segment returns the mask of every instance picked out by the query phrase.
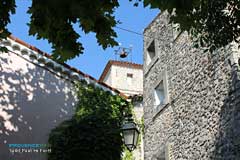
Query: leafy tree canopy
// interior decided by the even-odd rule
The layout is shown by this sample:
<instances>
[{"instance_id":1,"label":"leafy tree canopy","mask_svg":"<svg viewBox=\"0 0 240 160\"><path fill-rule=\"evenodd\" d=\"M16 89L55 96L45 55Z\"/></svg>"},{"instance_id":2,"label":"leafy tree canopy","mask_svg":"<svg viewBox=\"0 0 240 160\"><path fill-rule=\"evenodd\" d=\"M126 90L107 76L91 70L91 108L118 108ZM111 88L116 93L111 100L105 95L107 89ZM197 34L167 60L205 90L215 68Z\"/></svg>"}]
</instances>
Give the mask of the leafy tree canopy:
<instances>
[{"instance_id":1,"label":"leafy tree canopy","mask_svg":"<svg viewBox=\"0 0 240 160\"><path fill-rule=\"evenodd\" d=\"M48 160L74 160L78 159L85 160L121 160L121 157L123 149L123 143L122 139L121 130L122 123L124 119L124 115L127 114L132 113L132 105L122 98L116 95L113 95L109 92L107 92L91 84L87 84L84 80L76 84L76 90L77 96L79 100L76 106L75 113L71 119L63 122L58 126L52 130L49 136L49 143L51 147L51 153L48 154Z\"/></svg>"},{"instance_id":2,"label":"leafy tree canopy","mask_svg":"<svg viewBox=\"0 0 240 160\"><path fill-rule=\"evenodd\" d=\"M145 6L149 5L153 8L158 8L162 11L166 10L170 13L175 12L171 18L171 22L180 24L180 31L188 31L192 37L196 39L197 45L198 46L207 48L207 50L213 51L217 48L223 47L227 45L232 42L237 42L239 45L240 39L240 0L144 0L144 4Z\"/></svg>"},{"instance_id":3,"label":"leafy tree canopy","mask_svg":"<svg viewBox=\"0 0 240 160\"><path fill-rule=\"evenodd\" d=\"M73 24L77 24L85 33L91 32L96 33L97 42L104 48L116 46L117 44L115 39L117 35L113 28L118 22L113 15L115 10L119 5L118 0L67 0L40 0L42 1L32 0L32 5L27 12L31 15L31 19L29 23L29 35L36 35L38 39L46 39L52 44L53 50L53 56L56 60L63 61L74 58L83 52L83 47L81 43L76 40L81 36L73 28ZM134 0L133 5L137 7L139 3L143 3L145 7L158 8L162 11L168 10L171 13L175 8L175 15L171 17L172 22L181 24L179 29L188 31L193 37L197 39L199 46L208 48L212 52L215 48L219 48L228 44L233 41L239 43L240 29L240 0ZM1 31L0 35L0 39L5 38L10 34L6 27L6 25L10 22L9 15L15 13L15 0L0 0L0 27Z\"/></svg>"}]
</instances>

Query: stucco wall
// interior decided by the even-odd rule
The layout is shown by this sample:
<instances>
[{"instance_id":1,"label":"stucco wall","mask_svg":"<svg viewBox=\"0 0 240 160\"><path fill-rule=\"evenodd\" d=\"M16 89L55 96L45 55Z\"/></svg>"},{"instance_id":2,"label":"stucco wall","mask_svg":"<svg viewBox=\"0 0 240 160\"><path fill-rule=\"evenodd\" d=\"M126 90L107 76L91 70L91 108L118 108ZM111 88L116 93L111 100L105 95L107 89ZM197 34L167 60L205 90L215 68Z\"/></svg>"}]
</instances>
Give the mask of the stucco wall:
<instances>
[{"instance_id":1,"label":"stucco wall","mask_svg":"<svg viewBox=\"0 0 240 160\"><path fill-rule=\"evenodd\" d=\"M143 88L143 73L142 69L137 69L129 67L125 67L114 65L111 68L111 86L117 89L123 93L128 95L137 94L142 94ZM127 79L127 73L133 74L132 83L129 85L128 86Z\"/></svg>"},{"instance_id":2,"label":"stucco wall","mask_svg":"<svg viewBox=\"0 0 240 160\"><path fill-rule=\"evenodd\" d=\"M143 70L141 69L132 68L131 66L127 66L125 67L116 65L112 65L105 78L103 82L111 86L112 87L117 89L126 95L130 96L131 95L142 95L143 91ZM134 108L133 109L135 117L139 124L140 123L141 123L143 115L143 108L142 101L140 102L133 103ZM133 156L134 160L142 160L144 159L143 154L143 137L144 136L140 135L141 142L133 152ZM131 85L127 83L127 74L133 74L132 81Z\"/></svg>"},{"instance_id":3,"label":"stucco wall","mask_svg":"<svg viewBox=\"0 0 240 160\"><path fill-rule=\"evenodd\" d=\"M132 160L144 160L144 150L143 135L142 128L139 127L141 134L140 132L139 139L140 143L138 145L136 149L132 151L133 153L133 155L134 159ZM142 123L143 113L143 102L141 101L136 101L138 102L133 102L133 106L134 106L133 110L134 114L134 117L138 124L139 125L143 124Z\"/></svg>"},{"instance_id":4,"label":"stucco wall","mask_svg":"<svg viewBox=\"0 0 240 160\"><path fill-rule=\"evenodd\" d=\"M112 79L113 75L112 72L112 68L110 68L107 74L106 75L106 76L103 81L105 83L109 85L110 86L112 86Z\"/></svg>"},{"instance_id":5,"label":"stucco wall","mask_svg":"<svg viewBox=\"0 0 240 160\"><path fill-rule=\"evenodd\" d=\"M240 159L240 102L240 75L239 66L232 59L232 50L230 47L219 50L212 54L208 53L204 53L199 49L192 48L193 45L187 35L187 33L183 33L178 39L174 39L176 32L173 32L172 26L168 24L169 20L169 16L165 11L145 30L144 47L144 61L146 62L147 47L155 37L156 43L156 56L149 65L144 64L144 120L145 124L144 147L144 152L145 160L155 160L160 159L164 150L166 159L182 160L185 159L191 160L198 159L204 160L213 159L228 159L235 160ZM169 101L159 110L154 107L154 97L153 92L156 85L161 79L165 70L167 73L167 82Z\"/></svg>"},{"instance_id":6,"label":"stucco wall","mask_svg":"<svg viewBox=\"0 0 240 160\"><path fill-rule=\"evenodd\" d=\"M62 79L46 70L27 61L13 53L9 52L10 53L0 53L0 160L41 160L46 159L46 154L40 153L17 153L13 155L9 151L8 144L47 144L48 136L51 130L60 123L65 120L71 118L74 111L74 106L76 99L74 96L72 84L69 81Z\"/></svg>"}]
</instances>

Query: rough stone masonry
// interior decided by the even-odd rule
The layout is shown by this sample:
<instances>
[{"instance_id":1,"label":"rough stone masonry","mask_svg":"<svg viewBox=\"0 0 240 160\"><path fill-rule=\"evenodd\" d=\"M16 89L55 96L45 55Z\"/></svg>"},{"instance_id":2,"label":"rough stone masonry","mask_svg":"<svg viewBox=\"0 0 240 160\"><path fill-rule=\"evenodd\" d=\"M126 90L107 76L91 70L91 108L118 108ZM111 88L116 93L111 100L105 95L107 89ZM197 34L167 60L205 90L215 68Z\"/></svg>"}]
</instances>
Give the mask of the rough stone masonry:
<instances>
[{"instance_id":1,"label":"rough stone masonry","mask_svg":"<svg viewBox=\"0 0 240 160\"><path fill-rule=\"evenodd\" d=\"M166 11L157 16L151 24L144 30L144 114L145 131L144 140L144 154L145 160L196 160L240 160L240 79L239 52L233 44L219 50L213 53L204 52L200 49L194 48L192 43L186 32L182 33L178 36L179 32L174 29L172 24L168 24L169 20L169 15ZM163 82L163 95L164 102L159 105L155 105L156 97L154 94L157 85Z\"/></svg>"}]
</instances>

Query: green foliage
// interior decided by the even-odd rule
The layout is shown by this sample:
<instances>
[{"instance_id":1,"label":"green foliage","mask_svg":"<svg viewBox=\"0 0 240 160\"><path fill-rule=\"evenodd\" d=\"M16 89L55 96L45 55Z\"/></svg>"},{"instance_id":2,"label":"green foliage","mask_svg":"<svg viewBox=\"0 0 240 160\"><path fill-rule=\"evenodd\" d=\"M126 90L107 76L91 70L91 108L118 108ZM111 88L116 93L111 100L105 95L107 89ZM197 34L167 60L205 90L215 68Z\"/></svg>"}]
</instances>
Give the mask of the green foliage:
<instances>
[{"instance_id":1,"label":"green foliage","mask_svg":"<svg viewBox=\"0 0 240 160\"><path fill-rule=\"evenodd\" d=\"M93 32L96 33L97 42L105 49L109 46L114 46L118 43L113 39L117 36L115 32L112 28L117 24L113 15L112 15L115 7L118 7L118 1L114 0L105 0L101 1L97 0L67 0L69 1L63 0L50 0L52 1L44 0L41 1L37 0L33 0L32 5L27 13L31 14L31 20L29 24L30 29L29 32L30 35L36 35L38 39L48 39L49 42L53 44L53 57L59 61L63 61L74 58L83 52L83 47L81 43L76 40L81 36L73 28L73 24L77 24L85 33Z\"/></svg>"},{"instance_id":2,"label":"green foliage","mask_svg":"<svg viewBox=\"0 0 240 160\"><path fill-rule=\"evenodd\" d=\"M117 35L113 28L117 23L113 14L114 11L119 5L117 0L90 0L49 0L32 0L32 5L29 9L28 12L31 16L29 24L29 35L35 35L39 39L46 39L52 44L53 52L53 57L57 60L61 62L71 59L82 54L84 49L82 45L78 40L80 37L79 33L72 28L75 23L80 29L86 33L92 32L96 34L97 42L105 49L108 47L112 47L118 44L115 40ZM6 38L10 34L6 28L7 25L10 21L9 17L10 13L15 14L15 0L0 0L0 39Z\"/></svg>"},{"instance_id":3,"label":"green foliage","mask_svg":"<svg viewBox=\"0 0 240 160\"><path fill-rule=\"evenodd\" d=\"M133 153L129 151L125 146L124 148L124 153L122 159L123 160L133 160Z\"/></svg>"},{"instance_id":4,"label":"green foliage","mask_svg":"<svg viewBox=\"0 0 240 160\"><path fill-rule=\"evenodd\" d=\"M67 0L50 0L32 0L32 5L27 12L32 16L29 23L29 35L35 35L39 39L47 39L52 44L53 52L53 57L57 60L62 62L73 58L82 54L84 49L82 45L78 40L80 37L79 33L72 28L75 23L80 29L86 33L94 32L96 36L98 44L105 48L117 45L115 39L117 35L113 28L118 23L113 14L115 10L119 5L118 0ZM166 10L171 14L175 8L175 13L171 18L171 22L180 24L180 29L183 31L188 31L191 35L197 47L204 47L208 50L212 51L215 49L226 45L233 41L240 43L240 0L134 0L134 6L138 6L139 3L143 3L145 7L150 5L151 8L159 8L162 12ZM7 24L10 22L9 15L15 13L15 0L0 0L0 39L6 38L9 34L8 30L6 28Z\"/></svg>"},{"instance_id":5,"label":"green foliage","mask_svg":"<svg viewBox=\"0 0 240 160\"><path fill-rule=\"evenodd\" d=\"M121 132L121 124L124 117L124 113L131 111L131 106L125 100L118 96L114 96L109 92L103 91L102 89L98 88L93 85L88 85L83 81L76 85L77 94L79 101L76 107L76 111L73 117L69 120L62 123L52 131L49 137L49 143L51 146L52 152L48 156L48 160L75 160L79 159L84 160L120 160L123 147Z\"/></svg>"},{"instance_id":6,"label":"green foliage","mask_svg":"<svg viewBox=\"0 0 240 160\"><path fill-rule=\"evenodd\" d=\"M135 123L138 125L138 128L140 132L138 139L137 146L139 147L141 144L141 139L143 135L144 131L144 119L143 115L139 121L134 113L134 112L133 110L133 115Z\"/></svg>"},{"instance_id":7,"label":"green foliage","mask_svg":"<svg viewBox=\"0 0 240 160\"><path fill-rule=\"evenodd\" d=\"M5 47L0 47L0 52L7 52L9 50Z\"/></svg>"},{"instance_id":8,"label":"green foliage","mask_svg":"<svg viewBox=\"0 0 240 160\"><path fill-rule=\"evenodd\" d=\"M223 47L227 45L233 41L237 42L240 46L240 1L238 0L144 0L144 4L145 6L149 5L153 8L158 8L162 11L166 10L170 13L175 12L175 13L171 18L171 22L180 24L180 29L183 31L188 31L192 37L197 47L204 47L208 51L213 51L217 48Z\"/></svg>"},{"instance_id":9,"label":"green foliage","mask_svg":"<svg viewBox=\"0 0 240 160\"><path fill-rule=\"evenodd\" d=\"M141 132L144 133L144 126L145 128L144 123L144 117L142 115L141 122Z\"/></svg>"},{"instance_id":10,"label":"green foliage","mask_svg":"<svg viewBox=\"0 0 240 160\"><path fill-rule=\"evenodd\" d=\"M10 32L8 31L6 27L9 22L10 24L10 14L14 14L15 12L15 0L0 0L0 39L7 38L5 37L9 36Z\"/></svg>"},{"instance_id":11,"label":"green foliage","mask_svg":"<svg viewBox=\"0 0 240 160\"><path fill-rule=\"evenodd\" d=\"M139 130L140 132L137 144L138 148L141 144L142 142L142 137L144 133L144 118L143 115L140 121L137 121L138 127L139 125Z\"/></svg>"}]
</instances>

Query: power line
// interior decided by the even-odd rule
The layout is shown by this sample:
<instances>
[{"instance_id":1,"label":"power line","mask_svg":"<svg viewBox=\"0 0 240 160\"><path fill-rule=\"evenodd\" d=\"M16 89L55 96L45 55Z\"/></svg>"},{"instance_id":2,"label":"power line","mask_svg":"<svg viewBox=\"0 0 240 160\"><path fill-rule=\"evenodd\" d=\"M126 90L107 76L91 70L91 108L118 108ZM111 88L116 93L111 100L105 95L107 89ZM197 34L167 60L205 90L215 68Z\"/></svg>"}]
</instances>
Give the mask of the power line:
<instances>
[{"instance_id":1,"label":"power line","mask_svg":"<svg viewBox=\"0 0 240 160\"><path fill-rule=\"evenodd\" d=\"M124 31L135 34L141 36L150 38L160 40L162 39L158 39L158 38L147 35L145 35L141 33L128 29L116 26L114 27ZM178 34L174 41L172 42L175 42L183 32L183 30L181 30Z\"/></svg>"},{"instance_id":2,"label":"power line","mask_svg":"<svg viewBox=\"0 0 240 160\"><path fill-rule=\"evenodd\" d=\"M115 26L115 28L119 28L118 29L126 31L137 35L144 36L142 33L138 33L138 32L127 29L121 27Z\"/></svg>"},{"instance_id":3,"label":"power line","mask_svg":"<svg viewBox=\"0 0 240 160\"><path fill-rule=\"evenodd\" d=\"M116 26L114 27L124 31L135 34L140 36L147 37L151 38L156 39L156 38L149 36L147 36L141 33L134 31L133 31L129 29L124 28Z\"/></svg>"}]
</instances>

